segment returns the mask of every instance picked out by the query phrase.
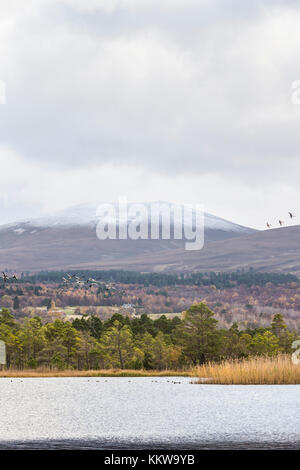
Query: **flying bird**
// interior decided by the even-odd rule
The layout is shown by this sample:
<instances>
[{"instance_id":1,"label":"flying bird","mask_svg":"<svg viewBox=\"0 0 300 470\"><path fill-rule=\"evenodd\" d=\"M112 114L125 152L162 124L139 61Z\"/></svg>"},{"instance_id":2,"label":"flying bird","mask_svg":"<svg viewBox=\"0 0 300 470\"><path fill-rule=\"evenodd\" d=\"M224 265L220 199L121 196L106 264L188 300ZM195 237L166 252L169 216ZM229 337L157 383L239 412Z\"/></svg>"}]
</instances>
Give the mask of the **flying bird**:
<instances>
[{"instance_id":1,"label":"flying bird","mask_svg":"<svg viewBox=\"0 0 300 470\"><path fill-rule=\"evenodd\" d=\"M288 212L289 215L291 219L295 217L295 215L294 215L290 212Z\"/></svg>"},{"instance_id":2,"label":"flying bird","mask_svg":"<svg viewBox=\"0 0 300 470\"><path fill-rule=\"evenodd\" d=\"M7 274L3 272L2 271L3 276L2 276L5 283L7 280L9 280L9 278Z\"/></svg>"},{"instance_id":3,"label":"flying bird","mask_svg":"<svg viewBox=\"0 0 300 470\"><path fill-rule=\"evenodd\" d=\"M282 226L284 223L284 221L280 220L279 221L280 226Z\"/></svg>"},{"instance_id":4,"label":"flying bird","mask_svg":"<svg viewBox=\"0 0 300 470\"><path fill-rule=\"evenodd\" d=\"M66 277L67 276L69 280L74 279L80 279L77 275L76 273L71 275L68 273L66 273Z\"/></svg>"},{"instance_id":5,"label":"flying bird","mask_svg":"<svg viewBox=\"0 0 300 470\"><path fill-rule=\"evenodd\" d=\"M271 226L268 221L266 224L268 228L271 228Z\"/></svg>"}]
</instances>

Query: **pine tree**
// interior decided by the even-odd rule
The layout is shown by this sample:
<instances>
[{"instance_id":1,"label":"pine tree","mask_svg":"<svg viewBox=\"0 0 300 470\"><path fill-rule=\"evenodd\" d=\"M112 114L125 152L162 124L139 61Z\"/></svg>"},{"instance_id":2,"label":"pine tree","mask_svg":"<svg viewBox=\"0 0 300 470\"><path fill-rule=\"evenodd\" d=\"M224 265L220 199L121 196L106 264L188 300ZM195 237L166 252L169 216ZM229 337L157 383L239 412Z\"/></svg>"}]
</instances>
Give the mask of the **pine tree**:
<instances>
[{"instance_id":1,"label":"pine tree","mask_svg":"<svg viewBox=\"0 0 300 470\"><path fill-rule=\"evenodd\" d=\"M221 334L217 327L218 321L214 318L214 314L203 302L190 307L185 313L182 325L178 330L178 342L182 345L186 357L194 364L201 363L218 358L220 354Z\"/></svg>"}]
</instances>

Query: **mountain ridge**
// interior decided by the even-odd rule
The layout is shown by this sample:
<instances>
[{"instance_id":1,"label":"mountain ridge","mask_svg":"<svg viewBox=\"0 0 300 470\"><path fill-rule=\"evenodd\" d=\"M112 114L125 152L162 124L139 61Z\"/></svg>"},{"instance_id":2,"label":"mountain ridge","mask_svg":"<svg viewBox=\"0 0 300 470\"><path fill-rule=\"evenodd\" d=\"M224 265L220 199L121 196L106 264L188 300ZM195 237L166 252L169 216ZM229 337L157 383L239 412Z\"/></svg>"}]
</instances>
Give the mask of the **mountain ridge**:
<instances>
[{"instance_id":1,"label":"mountain ridge","mask_svg":"<svg viewBox=\"0 0 300 470\"><path fill-rule=\"evenodd\" d=\"M151 255L146 255L142 258L134 257L127 260L125 269L139 271L152 272L195 272L199 271L206 272L212 271L229 272L252 269L267 272L287 272L300 276L300 225L273 229L233 238L205 243L202 250L189 252L182 249L175 250L171 253L164 251ZM124 269L122 261L111 261L109 265L111 269ZM102 262L98 269L108 269L108 262Z\"/></svg>"},{"instance_id":2,"label":"mountain ridge","mask_svg":"<svg viewBox=\"0 0 300 470\"><path fill-rule=\"evenodd\" d=\"M91 227L60 229L56 227L48 228L33 234L26 232L21 235L11 234L10 230L0 230L0 264L4 270L9 269L34 272L45 270L85 269L120 269L144 272L171 272L216 271L226 272L252 268L258 271L289 272L300 276L300 225L285 227L219 240L206 240L203 249L198 251L185 251L182 240L110 240L100 241L96 238L95 229Z\"/></svg>"},{"instance_id":3,"label":"mountain ridge","mask_svg":"<svg viewBox=\"0 0 300 470\"><path fill-rule=\"evenodd\" d=\"M89 203L71 207L42 218L29 219L0 226L0 265L5 269L13 269L19 271L32 271L69 268L74 265L78 266L82 264L88 266L97 263L102 264L121 260L124 265L132 258L162 253L173 252L177 250L184 250L186 239L169 239L109 240L99 240L96 235L96 226L98 221L96 213L97 204ZM242 226L210 214L204 214L204 231L206 243L238 237L257 232L253 229ZM173 204L159 201L162 204Z\"/></svg>"},{"instance_id":4,"label":"mountain ridge","mask_svg":"<svg viewBox=\"0 0 300 470\"><path fill-rule=\"evenodd\" d=\"M99 220L99 216L97 216L97 209L101 204L94 202L75 205L47 214L32 218L21 219L16 221L0 225L0 229L15 227L16 225L32 227L74 226L81 225L95 225ZM249 233L257 230L227 220L221 217L216 216L209 213L205 212L205 224L207 229L221 229L227 231L238 231L242 233ZM172 209L173 206L179 206L182 208L190 206L187 204L179 204L166 201L151 201L153 202L132 203L128 203L129 208L136 204L142 205L148 210L148 214L150 214L151 205L159 204L162 206L166 205ZM118 208L118 203L102 203L109 205L117 210ZM192 210L193 214L196 212L194 208Z\"/></svg>"}]
</instances>

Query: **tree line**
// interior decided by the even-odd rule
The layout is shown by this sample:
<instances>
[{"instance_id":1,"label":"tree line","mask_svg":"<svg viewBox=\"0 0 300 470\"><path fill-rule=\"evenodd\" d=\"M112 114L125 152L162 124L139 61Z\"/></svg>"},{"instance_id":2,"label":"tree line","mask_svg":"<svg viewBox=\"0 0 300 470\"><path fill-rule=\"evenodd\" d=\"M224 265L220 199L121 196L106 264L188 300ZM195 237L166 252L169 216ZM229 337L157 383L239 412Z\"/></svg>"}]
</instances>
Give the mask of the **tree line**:
<instances>
[{"instance_id":1,"label":"tree line","mask_svg":"<svg viewBox=\"0 0 300 470\"><path fill-rule=\"evenodd\" d=\"M76 274L84 278L93 278L98 281L107 282L115 282L125 284L138 284L147 287L152 285L158 287L181 285L189 285L206 286L213 285L220 289L241 285L251 286L255 285L259 286L263 286L269 283L276 285L285 285L291 283L295 283L299 284L299 278L293 274L258 272L251 269L247 271L240 270L235 272L226 273L218 272L207 272L185 273L174 274L158 273L143 273L132 271L115 270L97 271L90 270L76 271ZM32 275L28 273L22 274L19 282L23 283L26 282L35 283L44 282L48 283L50 282L61 283L64 276L66 276L66 272L60 271L45 271Z\"/></svg>"},{"instance_id":2,"label":"tree line","mask_svg":"<svg viewBox=\"0 0 300 470\"><path fill-rule=\"evenodd\" d=\"M256 355L274 356L280 353L291 353L291 343L299 337L295 332L289 331L281 314L275 315L269 328L260 328L241 330L235 322L229 329L220 329L212 311L203 302L191 306L185 313L182 319L176 317L170 320L164 315L154 321L145 314L138 318L130 318L116 313L109 320L102 322L97 316L83 317L72 322L57 319L53 322L44 324L39 317L27 318L17 322L8 309L4 308L0 310L0 337L7 345L7 367L19 369L45 367L56 369L106 369L110 368L155 369L178 369L187 368L193 365L230 358L241 358Z\"/></svg>"}]
</instances>

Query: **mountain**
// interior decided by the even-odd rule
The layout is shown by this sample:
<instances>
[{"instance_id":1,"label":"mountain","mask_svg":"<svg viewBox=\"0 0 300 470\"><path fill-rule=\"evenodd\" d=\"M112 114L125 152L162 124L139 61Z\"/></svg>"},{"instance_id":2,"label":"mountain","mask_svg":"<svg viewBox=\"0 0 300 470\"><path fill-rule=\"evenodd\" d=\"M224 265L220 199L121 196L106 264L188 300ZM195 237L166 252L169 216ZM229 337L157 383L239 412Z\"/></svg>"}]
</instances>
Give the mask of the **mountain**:
<instances>
[{"instance_id":1,"label":"mountain","mask_svg":"<svg viewBox=\"0 0 300 470\"><path fill-rule=\"evenodd\" d=\"M29 220L25 220L15 223L0 226L0 230L7 229L11 229L20 234L26 231L31 232L33 228L39 230L47 228L88 227L95 228L101 217L96 214L99 207L99 203L86 203L67 208L50 214ZM208 213L205 213L205 230L211 233L213 238L227 238L255 232L255 230L250 228L239 225ZM150 218L151 208L155 205L169 208L171 212L171 216L178 220L178 215L174 213L174 204L163 201L140 203L145 209L148 215L148 221L150 224ZM184 204L176 205L183 213L185 209L189 215L194 215L201 212ZM116 203L109 204L115 212L118 223L118 209L119 205ZM128 221L132 221L134 217L129 212ZM129 209L134 203L128 205ZM142 214L142 218L147 217Z\"/></svg>"},{"instance_id":2,"label":"mountain","mask_svg":"<svg viewBox=\"0 0 300 470\"><path fill-rule=\"evenodd\" d=\"M252 268L257 271L272 272L288 272L300 276L300 225L296 226L285 227L253 233L239 237L216 241L206 243L203 249L199 251L187 251L181 248L171 251L163 251L149 255L131 257L124 262L120 259L109 262L94 263L92 268L111 269L125 269L139 271L171 272L212 271L230 272L243 269L248 270Z\"/></svg>"},{"instance_id":3,"label":"mountain","mask_svg":"<svg viewBox=\"0 0 300 470\"><path fill-rule=\"evenodd\" d=\"M145 256L145 265L149 266L149 270L153 269L150 265L151 258L162 255L161 260L170 257L170 270L177 261L177 252L185 254L187 250L184 250L185 240L164 239L154 240L149 239L127 240L99 240L96 235L96 227L99 220L97 213L98 204L92 203L76 206L41 217L0 226L0 265L4 270L27 271L51 270L56 269L89 268L95 267L100 269L103 265L107 269L115 263L126 269L136 260L139 266L143 266L143 260ZM238 238L257 233L253 229L236 224L210 214L205 213L204 220L205 245ZM173 208L171 203L144 203L147 214L142 217L142 221L149 226L150 222L149 216L151 204L161 204ZM171 233L180 216L171 210ZM186 210L191 217L196 217L196 212L189 207L181 205L182 214ZM123 225L121 220L117 220L117 226ZM129 215L127 225L133 220ZM161 223L158 228L161 232Z\"/></svg>"}]
</instances>

